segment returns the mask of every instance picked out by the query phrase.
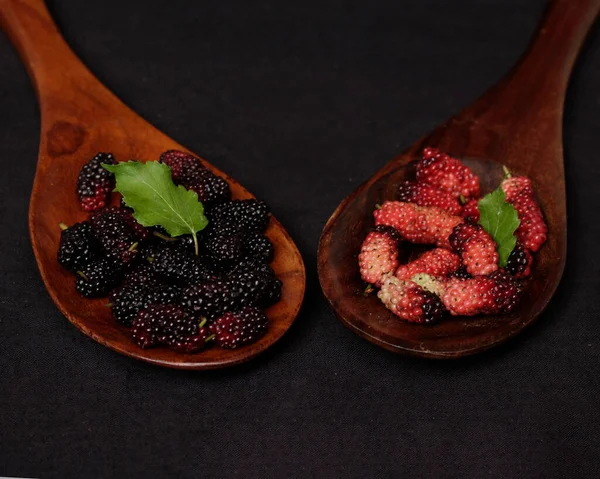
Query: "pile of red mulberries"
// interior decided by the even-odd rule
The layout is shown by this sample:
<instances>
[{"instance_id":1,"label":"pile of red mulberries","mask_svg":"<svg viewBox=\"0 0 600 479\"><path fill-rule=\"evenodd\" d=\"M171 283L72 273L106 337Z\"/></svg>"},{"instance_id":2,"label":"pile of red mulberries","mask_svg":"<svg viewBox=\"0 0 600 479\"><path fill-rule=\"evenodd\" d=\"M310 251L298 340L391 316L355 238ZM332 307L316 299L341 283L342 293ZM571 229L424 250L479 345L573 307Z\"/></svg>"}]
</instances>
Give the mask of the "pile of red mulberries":
<instances>
[{"instance_id":1,"label":"pile of red mulberries","mask_svg":"<svg viewBox=\"0 0 600 479\"><path fill-rule=\"evenodd\" d=\"M75 274L75 289L86 298L107 297L115 322L129 329L132 340L140 347L147 348L162 345L182 353L196 353L209 344L232 349L255 342L264 335L269 325L264 310L280 300L282 284L270 266L274 256L274 246L265 234L270 220L270 210L264 202L254 199L232 200L229 184L204 166L199 158L184 152L171 150L161 154L160 161L171 167L173 182L195 192L204 206L209 225L198 234L199 254L195 255L195 245L191 236L170 237L161 227L146 228L137 222L131 209L121 201L119 207L110 205L111 193L115 185L114 175L103 168L100 163L116 164L116 159L109 153L100 153L83 166L77 181L77 193L82 209L89 212L89 218L68 227L63 223L57 261L66 269Z\"/></svg>"},{"instance_id":2,"label":"pile of red mulberries","mask_svg":"<svg viewBox=\"0 0 600 479\"><path fill-rule=\"evenodd\" d=\"M506 176L501 186L505 194L505 201L513 205L521 221L516 232L517 242L504 267L500 267L496 242L479 224L478 202L481 196L478 177L458 159L433 148L424 148L422 159L416 164L416 180L403 182L397 189L397 198L385 202L373 211L375 228L369 232L362 245L358 260L362 280L378 288L377 296L390 311L403 320L414 323L431 324L448 315L472 316L479 314L499 314L511 312L519 302L524 290L523 280L531 274L533 255L547 239L547 228L540 208L536 201L532 184L528 178ZM399 263L399 247L403 241L434 246L406 264Z\"/></svg>"}]
</instances>

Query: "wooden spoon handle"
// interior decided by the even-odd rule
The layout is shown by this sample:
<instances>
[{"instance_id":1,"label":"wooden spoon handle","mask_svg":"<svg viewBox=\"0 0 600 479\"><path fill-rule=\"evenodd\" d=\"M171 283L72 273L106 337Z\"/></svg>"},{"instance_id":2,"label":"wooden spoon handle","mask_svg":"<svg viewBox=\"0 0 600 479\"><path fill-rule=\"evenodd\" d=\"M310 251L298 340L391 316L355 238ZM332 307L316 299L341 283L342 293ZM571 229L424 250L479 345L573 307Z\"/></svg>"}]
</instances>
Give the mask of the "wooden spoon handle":
<instances>
[{"instance_id":1,"label":"wooden spoon handle","mask_svg":"<svg viewBox=\"0 0 600 479\"><path fill-rule=\"evenodd\" d=\"M519 83L519 89L527 85L530 93L538 92L544 88L548 88L556 95L564 95L570 74L576 58L589 31L600 11L600 0L552 0L548 5L544 16L539 26L536 34L528 49L509 77L511 82Z\"/></svg>"},{"instance_id":2,"label":"wooden spoon handle","mask_svg":"<svg viewBox=\"0 0 600 479\"><path fill-rule=\"evenodd\" d=\"M518 63L506 77L459 117L463 119L475 119L486 122L490 126L507 120L514 121L514 112L525 113L532 123L549 117L558 110L562 111L567 84L576 58L589 31L600 11L600 0L550 0L544 16L530 45Z\"/></svg>"},{"instance_id":3,"label":"wooden spoon handle","mask_svg":"<svg viewBox=\"0 0 600 479\"><path fill-rule=\"evenodd\" d=\"M98 84L98 82L73 52L62 37L42 0L0 0L0 25L17 49L35 86L42 109L44 105L44 100L52 97L54 92L61 92L62 96L81 89L90 83Z\"/></svg>"},{"instance_id":4,"label":"wooden spoon handle","mask_svg":"<svg viewBox=\"0 0 600 479\"><path fill-rule=\"evenodd\" d=\"M460 156L483 157L508 165L517 162L524 174L540 165L538 159L553 157L555 153L562 157L562 117L565 94L569 78L576 58L586 37L600 10L600 0L552 0L549 4L539 27L529 47L520 60L505 78L485 93L471 105L413 146L413 154L417 156L424 145L432 145ZM552 167L562 169L562 162ZM394 168L395 159L387 167Z\"/></svg>"}]
</instances>

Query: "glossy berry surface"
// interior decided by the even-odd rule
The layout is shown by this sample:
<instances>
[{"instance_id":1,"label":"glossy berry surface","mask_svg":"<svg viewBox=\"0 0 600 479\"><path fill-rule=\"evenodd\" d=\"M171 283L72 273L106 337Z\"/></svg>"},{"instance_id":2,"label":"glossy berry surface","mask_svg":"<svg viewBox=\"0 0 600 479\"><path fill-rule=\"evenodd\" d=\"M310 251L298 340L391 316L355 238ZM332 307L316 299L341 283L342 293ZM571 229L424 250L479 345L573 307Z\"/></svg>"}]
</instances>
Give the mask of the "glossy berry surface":
<instances>
[{"instance_id":1,"label":"glossy berry surface","mask_svg":"<svg viewBox=\"0 0 600 479\"><path fill-rule=\"evenodd\" d=\"M444 315L446 311L439 298L434 294L426 291L416 284L411 281L407 281L401 280L391 275L389 275L384 278L378 297L391 312L400 318L409 322L430 324L439 321Z\"/></svg>"},{"instance_id":2,"label":"glossy berry surface","mask_svg":"<svg viewBox=\"0 0 600 479\"><path fill-rule=\"evenodd\" d=\"M171 168L173 181L177 184L182 186L197 193L198 199L206 207L225 202L231 199L231 193L229 185L226 180L216 175L203 165L200 159L188 153L176 150L170 150L161 154L160 161Z\"/></svg>"},{"instance_id":3,"label":"glossy berry surface","mask_svg":"<svg viewBox=\"0 0 600 479\"><path fill-rule=\"evenodd\" d=\"M517 242L507 261L506 267L505 268L509 273L517 278L523 278L528 277L531 273L531 269L533 262L533 258L530 252L519 242Z\"/></svg>"},{"instance_id":4,"label":"glossy berry surface","mask_svg":"<svg viewBox=\"0 0 600 479\"><path fill-rule=\"evenodd\" d=\"M147 348L162 344L166 345L177 351L189 353L200 351L204 346L204 339L199 336L199 324L179 307L171 304L166 305L152 304L138 313L131 326L131 335L133 340L139 347Z\"/></svg>"},{"instance_id":5,"label":"glossy berry surface","mask_svg":"<svg viewBox=\"0 0 600 479\"><path fill-rule=\"evenodd\" d=\"M273 259L274 255L274 248L272 243L267 237L260 233L252 233L245 237L243 243L244 254L250 258L258 260L269 264Z\"/></svg>"},{"instance_id":6,"label":"glossy berry surface","mask_svg":"<svg viewBox=\"0 0 600 479\"><path fill-rule=\"evenodd\" d=\"M90 220L99 215L106 213L112 213L120 216L127 225L135 237L136 241L142 241L147 239L151 233L150 229L143 226L134 218L132 209L125 207L120 207L108 206L97 212L92 213L90 216Z\"/></svg>"},{"instance_id":7,"label":"glossy berry surface","mask_svg":"<svg viewBox=\"0 0 600 479\"><path fill-rule=\"evenodd\" d=\"M89 222L85 221L74 225L62 230L57 257L59 264L69 271L75 272L91 262L100 255L101 247L94 235L91 226Z\"/></svg>"},{"instance_id":8,"label":"glossy berry surface","mask_svg":"<svg viewBox=\"0 0 600 479\"><path fill-rule=\"evenodd\" d=\"M212 259L219 263L232 263L240 260L243 254L244 239L242 235L236 231L232 231L232 234L224 234L221 232L213 232L208 234L204 245L206 250Z\"/></svg>"},{"instance_id":9,"label":"glossy berry surface","mask_svg":"<svg viewBox=\"0 0 600 479\"><path fill-rule=\"evenodd\" d=\"M447 192L456 198L462 196L467 199L479 196L480 190L479 178L465 165L459 160L434 148L425 148L423 151L423 158L418 162L417 167L416 177L419 182L426 183L441 189Z\"/></svg>"},{"instance_id":10,"label":"glossy berry surface","mask_svg":"<svg viewBox=\"0 0 600 479\"><path fill-rule=\"evenodd\" d=\"M211 279L214 275L207 263L197 256L181 248L172 248L165 245L161 245L154 249L151 249L148 253L147 259L152 270L156 275L164 280L173 282L177 284L186 285L197 283Z\"/></svg>"},{"instance_id":11,"label":"glossy berry surface","mask_svg":"<svg viewBox=\"0 0 600 479\"><path fill-rule=\"evenodd\" d=\"M420 244L435 244L440 247L449 247L449 236L455 226L463 221L462 217L453 215L439 208L433 207L424 207L409 203L394 201L387 201L380 208L374 211L375 224L390 226L397 230L404 239L410 242Z\"/></svg>"},{"instance_id":12,"label":"glossy berry surface","mask_svg":"<svg viewBox=\"0 0 600 479\"><path fill-rule=\"evenodd\" d=\"M463 223L456 226L450 236L450 243L453 249L459 253L468 273L472 275L488 275L498 269L498 254L496 250L497 245L491 236L479 225L475 225Z\"/></svg>"},{"instance_id":13,"label":"glossy berry surface","mask_svg":"<svg viewBox=\"0 0 600 479\"><path fill-rule=\"evenodd\" d=\"M248 199L244 200L236 200L219 205L211 209L207 213L209 220L213 222L214 227L217 231L222 227L235 227L246 234L253 233L261 233L266 230L271 214L265 202L254 199Z\"/></svg>"},{"instance_id":14,"label":"glossy berry surface","mask_svg":"<svg viewBox=\"0 0 600 479\"><path fill-rule=\"evenodd\" d=\"M500 270L489 276L480 276L469 279L451 279L446 285L446 291L442 296L442 300L446 308L454 315L472 316L479 314L490 314L509 313L516 307L522 295L523 290L519 282L507 273Z\"/></svg>"},{"instance_id":15,"label":"glossy berry surface","mask_svg":"<svg viewBox=\"0 0 600 479\"><path fill-rule=\"evenodd\" d=\"M170 150L163 152L160 156L160 162L166 164L171 170L173 181L177 184L187 183L196 179L201 173L199 172L207 169L200 160L200 159L193 155L179 150Z\"/></svg>"},{"instance_id":16,"label":"glossy berry surface","mask_svg":"<svg viewBox=\"0 0 600 479\"><path fill-rule=\"evenodd\" d=\"M358 257L358 261L361 277L365 282L380 286L381 282L385 275L395 272L398 265L398 244L400 240L400 235L395 229L389 226L379 225L372 231L367 236L363 242L360 253Z\"/></svg>"},{"instance_id":17,"label":"glossy berry surface","mask_svg":"<svg viewBox=\"0 0 600 479\"><path fill-rule=\"evenodd\" d=\"M109 211L96 213L90 216L90 221L94 234L101 244L106 255L125 264L133 261L137 254L138 240L134 231L120 213Z\"/></svg>"},{"instance_id":18,"label":"glossy berry surface","mask_svg":"<svg viewBox=\"0 0 600 479\"><path fill-rule=\"evenodd\" d=\"M115 179L114 174L103 168L101 163L110 164L118 164L111 153L98 153L82 167L78 176L77 181L76 190L81 207L86 211L94 211L102 208L108 205L110 195L115 185Z\"/></svg>"},{"instance_id":19,"label":"glossy berry surface","mask_svg":"<svg viewBox=\"0 0 600 479\"><path fill-rule=\"evenodd\" d=\"M254 342L261 338L266 333L268 325L268 320L266 316L260 309L253 307L246 307L240 311L227 313L220 317L209 326L209 331L215 335L215 342L221 347L230 349L234 349Z\"/></svg>"},{"instance_id":20,"label":"glossy berry surface","mask_svg":"<svg viewBox=\"0 0 600 479\"><path fill-rule=\"evenodd\" d=\"M474 224L478 223L480 217L480 213L478 207L478 199L472 199L467 202L463 207L461 214L466 221Z\"/></svg>"},{"instance_id":21,"label":"glossy berry surface","mask_svg":"<svg viewBox=\"0 0 600 479\"><path fill-rule=\"evenodd\" d=\"M116 286L120 280L122 275L122 265L111 258L101 258L90 263L83 267L77 273L75 284L76 290L83 296L88 298L106 296L112 288Z\"/></svg>"},{"instance_id":22,"label":"glossy berry surface","mask_svg":"<svg viewBox=\"0 0 600 479\"><path fill-rule=\"evenodd\" d=\"M543 214L534 196L532 188L524 187L509 198L507 193L507 201L512 203L518 214L520 222L519 226L516 232L517 237L524 247L530 251L537 252L547 239L548 229L544 219ZM513 180L513 177L503 181L503 189L505 182ZM509 187L508 191L511 191Z\"/></svg>"},{"instance_id":23,"label":"glossy berry surface","mask_svg":"<svg viewBox=\"0 0 600 479\"><path fill-rule=\"evenodd\" d=\"M410 280L414 275L422 273L434 276L446 276L456 271L461 265L461 258L456 254L448 250L440 248L435 248L424 253L416 259L405 265L400 266L394 275L399 279L404 280Z\"/></svg>"},{"instance_id":24,"label":"glossy berry surface","mask_svg":"<svg viewBox=\"0 0 600 479\"><path fill-rule=\"evenodd\" d=\"M158 283L154 284L132 283L124 282L123 284L111 292L109 296L109 302L114 319L119 323L129 328L139 311L147 307L152 304L174 304L178 302L181 292L177 287Z\"/></svg>"},{"instance_id":25,"label":"glossy berry surface","mask_svg":"<svg viewBox=\"0 0 600 479\"><path fill-rule=\"evenodd\" d=\"M189 314L199 320L203 318L214 319L226 312L235 310L241 307L238 289L231 282L221 279L214 279L190 286L183 292L180 304Z\"/></svg>"},{"instance_id":26,"label":"glossy berry surface","mask_svg":"<svg viewBox=\"0 0 600 479\"><path fill-rule=\"evenodd\" d=\"M183 184L186 188L195 192L198 196L198 200L202 202L205 207L224 203L231 199L231 193L229 185L226 180L216 175L206 168L197 179Z\"/></svg>"},{"instance_id":27,"label":"glossy berry surface","mask_svg":"<svg viewBox=\"0 0 600 479\"><path fill-rule=\"evenodd\" d=\"M426 183L408 181L403 183L398 187L397 196L398 201L416 204L420 206L432 206L440 208L454 215L460 215L462 211L462 206L457 197L437 187Z\"/></svg>"}]
</instances>

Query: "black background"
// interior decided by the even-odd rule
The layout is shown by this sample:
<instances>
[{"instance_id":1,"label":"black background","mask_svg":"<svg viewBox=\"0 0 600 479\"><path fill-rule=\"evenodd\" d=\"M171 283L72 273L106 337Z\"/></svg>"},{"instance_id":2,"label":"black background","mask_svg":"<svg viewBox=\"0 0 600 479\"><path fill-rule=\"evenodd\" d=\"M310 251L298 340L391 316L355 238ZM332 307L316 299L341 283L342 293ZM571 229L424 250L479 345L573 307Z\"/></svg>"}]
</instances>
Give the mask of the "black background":
<instances>
[{"instance_id":1,"label":"black background","mask_svg":"<svg viewBox=\"0 0 600 479\"><path fill-rule=\"evenodd\" d=\"M26 218L39 138L39 120L35 97L21 62L5 36L0 37L0 475L51 477L199 477L204 476L291 477L600 477L600 416L599 405L600 287L599 228L600 36L598 29L591 35L573 76L565 109L565 147L569 224L568 264L560 289L540 320L516 339L483 355L449 363L397 357L360 339L335 320L321 296L315 268L319 233L339 201L395 154L474 99L502 76L524 49L544 8L541 0L492 0L260 1L54 0L48 4L68 42L104 83L152 124L232 175L267 202L298 243L307 265L308 281L304 310L284 339L258 359L239 367L217 372L182 372L153 367L119 355L83 336L60 315L45 291L30 248Z\"/></svg>"}]
</instances>

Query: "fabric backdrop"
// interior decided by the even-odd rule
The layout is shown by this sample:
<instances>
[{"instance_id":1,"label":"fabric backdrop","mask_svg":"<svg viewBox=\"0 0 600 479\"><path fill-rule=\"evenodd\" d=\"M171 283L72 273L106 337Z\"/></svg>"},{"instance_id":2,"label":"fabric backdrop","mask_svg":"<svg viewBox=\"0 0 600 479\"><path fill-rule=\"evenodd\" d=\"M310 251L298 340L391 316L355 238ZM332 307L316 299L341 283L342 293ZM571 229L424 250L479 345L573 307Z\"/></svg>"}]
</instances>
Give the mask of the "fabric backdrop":
<instances>
[{"instance_id":1,"label":"fabric backdrop","mask_svg":"<svg viewBox=\"0 0 600 479\"><path fill-rule=\"evenodd\" d=\"M501 77L523 51L543 10L542 0L372 0L368 2L333 0L276 1L54 0L48 4L68 42L103 83L154 125L230 174L267 202L298 244L307 265L307 298L297 322L275 347L246 365L215 372L183 372L154 367L116 354L78 332L55 308L40 279L28 239L27 210L38 149L39 119L35 96L24 68L6 36L0 35L0 476L75 478L88 477L426 477L513 478L600 477L599 367L600 363L600 271L599 238L600 28L592 33L573 74L565 111L565 153L569 220L568 264L559 290L540 320L514 340L487 353L459 361L436 362L396 356L358 338L334 318L322 297L316 274L316 249L321 228L342 198L415 139L470 102Z\"/></svg>"}]
</instances>

